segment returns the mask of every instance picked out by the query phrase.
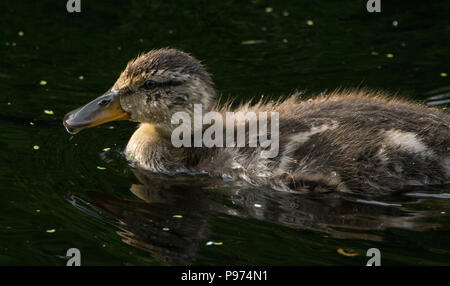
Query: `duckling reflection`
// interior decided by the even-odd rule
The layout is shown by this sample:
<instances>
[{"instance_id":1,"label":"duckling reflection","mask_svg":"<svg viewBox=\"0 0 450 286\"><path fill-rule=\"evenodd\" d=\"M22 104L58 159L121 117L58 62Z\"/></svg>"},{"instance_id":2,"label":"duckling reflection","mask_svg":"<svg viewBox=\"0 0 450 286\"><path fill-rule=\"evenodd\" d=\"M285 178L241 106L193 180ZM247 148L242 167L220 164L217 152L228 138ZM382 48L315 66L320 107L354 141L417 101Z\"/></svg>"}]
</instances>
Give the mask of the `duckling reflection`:
<instances>
[{"instance_id":1,"label":"duckling reflection","mask_svg":"<svg viewBox=\"0 0 450 286\"><path fill-rule=\"evenodd\" d=\"M130 186L131 191L139 200L125 199L107 193L93 192L87 193L87 198L92 206L114 218L114 224L120 228L119 234L125 243L148 252L156 259L170 265L186 265L194 262L207 241L214 237L210 226L218 219L229 216L247 219L254 219L299 230L310 230L319 231L336 238L348 238L381 241L382 237L375 234L368 234L367 230L382 230L388 228L397 228L412 229L418 231L436 227L438 225L422 222L421 218L427 216L426 212L408 210L401 205L415 202L417 199L402 196L401 204L370 204L357 202L355 197L345 197L341 194L334 193L315 195L274 192L269 189L263 189L244 184L238 185L208 177L198 180L198 176L163 176L140 169L133 170L140 183ZM69 199L76 206L79 199L76 195L71 195ZM107 216L103 215L101 219L111 223ZM398 202L400 198L392 196L391 200ZM199 182L208 181L207 185ZM182 218L173 217L180 214Z\"/></svg>"}]
</instances>

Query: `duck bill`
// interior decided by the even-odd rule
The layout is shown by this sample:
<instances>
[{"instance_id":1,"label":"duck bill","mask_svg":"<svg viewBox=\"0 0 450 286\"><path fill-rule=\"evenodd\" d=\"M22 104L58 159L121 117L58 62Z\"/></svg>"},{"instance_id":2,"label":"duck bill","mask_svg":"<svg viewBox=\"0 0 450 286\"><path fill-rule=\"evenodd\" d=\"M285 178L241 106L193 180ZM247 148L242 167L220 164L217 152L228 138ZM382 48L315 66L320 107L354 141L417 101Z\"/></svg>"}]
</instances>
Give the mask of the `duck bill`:
<instances>
[{"instance_id":1,"label":"duck bill","mask_svg":"<svg viewBox=\"0 0 450 286\"><path fill-rule=\"evenodd\" d=\"M63 123L69 133L77 133L83 129L99 125L107 122L123 120L127 120L131 117L120 107L119 95L117 91L111 91L97 98L85 105L66 114L64 118Z\"/></svg>"}]
</instances>

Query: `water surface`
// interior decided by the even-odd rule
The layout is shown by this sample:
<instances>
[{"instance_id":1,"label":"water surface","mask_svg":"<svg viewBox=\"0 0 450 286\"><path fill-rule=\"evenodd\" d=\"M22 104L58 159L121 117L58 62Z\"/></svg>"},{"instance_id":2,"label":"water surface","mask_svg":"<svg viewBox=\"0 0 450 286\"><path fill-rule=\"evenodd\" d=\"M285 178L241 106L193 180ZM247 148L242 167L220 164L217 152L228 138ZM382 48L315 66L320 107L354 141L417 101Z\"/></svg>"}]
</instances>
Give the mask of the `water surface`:
<instances>
[{"instance_id":1,"label":"water surface","mask_svg":"<svg viewBox=\"0 0 450 286\"><path fill-rule=\"evenodd\" d=\"M450 265L450 204L448 187L430 189L412 188L409 193L380 198L345 196L336 194L314 195L287 194L209 178L205 176L175 177L143 173L129 165L121 152L135 129L135 123L125 122L112 123L86 130L74 136L67 133L61 123L65 113L91 100L109 89L128 61L139 53L166 46L182 49L202 60L212 74L218 91L224 99L246 100L266 96L276 98L298 90L305 90L305 98L324 91L345 87L381 88L404 98L444 108L448 103L450 84L448 79L450 35L448 12L449 4L419 1L399 1L398 5L383 1L382 14L366 13L364 1L342 1L251 1L244 3L240 1L128 1L112 4L107 1L82 1L82 13L67 14L64 1L16 1L0 3L0 90L0 207L3 214L0 219L0 265L64 265L66 250L73 247L81 249L83 265L365 265L367 249L374 247L381 249L383 265ZM339 249L357 256L344 256Z\"/></svg>"}]
</instances>

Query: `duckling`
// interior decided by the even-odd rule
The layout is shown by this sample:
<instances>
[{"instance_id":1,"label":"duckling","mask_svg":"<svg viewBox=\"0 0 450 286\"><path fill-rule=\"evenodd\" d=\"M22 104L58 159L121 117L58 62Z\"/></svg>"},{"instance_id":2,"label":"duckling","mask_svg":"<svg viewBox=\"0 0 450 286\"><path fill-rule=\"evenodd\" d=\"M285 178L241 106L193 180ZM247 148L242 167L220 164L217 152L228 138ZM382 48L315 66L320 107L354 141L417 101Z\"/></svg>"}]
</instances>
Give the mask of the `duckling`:
<instances>
[{"instance_id":1,"label":"duckling","mask_svg":"<svg viewBox=\"0 0 450 286\"><path fill-rule=\"evenodd\" d=\"M277 190L296 192L320 192L335 191L357 193L380 194L402 190L411 185L437 185L449 183L450 173L450 115L440 110L390 97L382 92L359 89L334 91L313 99L301 100L301 93L295 93L285 100L241 105L232 109L231 104L221 105L214 103L216 93L211 76L197 59L182 51L166 48L149 51L130 61L110 90L84 106L66 114L63 123L67 129L75 131L112 121L129 120L141 123L126 146L125 153L139 168L172 175L182 172L192 174L207 174L229 180L241 179L253 185L265 185ZM242 147L176 147L171 143L172 134L177 127L171 120L173 115L180 111L194 116L194 105L201 106L203 112L214 111L224 115L230 111L239 112L278 112L279 154L272 158L261 156L262 146L252 147L248 144ZM269 124L276 123L269 117Z\"/></svg>"}]
</instances>

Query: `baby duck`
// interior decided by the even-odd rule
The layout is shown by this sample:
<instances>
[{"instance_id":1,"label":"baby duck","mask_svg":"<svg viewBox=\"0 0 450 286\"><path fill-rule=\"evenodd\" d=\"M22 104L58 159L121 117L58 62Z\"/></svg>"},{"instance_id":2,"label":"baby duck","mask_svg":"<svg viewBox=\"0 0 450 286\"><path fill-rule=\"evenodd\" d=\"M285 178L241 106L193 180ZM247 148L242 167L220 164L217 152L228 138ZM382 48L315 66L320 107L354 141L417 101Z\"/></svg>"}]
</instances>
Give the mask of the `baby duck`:
<instances>
[{"instance_id":1,"label":"baby duck","mask_svg":"<svg viewBox=\"0 0 450 286\"><path fill-rule=\"evenodd\" d=\"M183 172L192 174L205 173L229 180L242 179L253 185L266 185L278 190L301 192L313 192L334 191L380 194L400 190L411 185L438 185L448 183L450 174L450 115L440 110L396 99L390 99L380 92L361 90L336 91L310 100L302 101L299 93L292 94L287 100L267 103L261 101L256 105L245 104L233 109L230 104L220 106L213 103L216 94L211 77L202 64L187 53L174 49L157 49L141 55L130 62L109 91L80 108L68 113L63 120L65 127L76 131L112 121L125 119L141 123L128 142L125 153L138 167L161 173L172 174ZM202 111L215 111L223 115L229 111L278 112L279 151L277 156L270 158L261 156L262 146L252 147L248 144L243 147L175 147L170 139L176 127L171 120L174 113L183 112L193 116L196 104L201 104ZM268 120L272 124L271 116Z\"/></svg>"}]
</instances>

